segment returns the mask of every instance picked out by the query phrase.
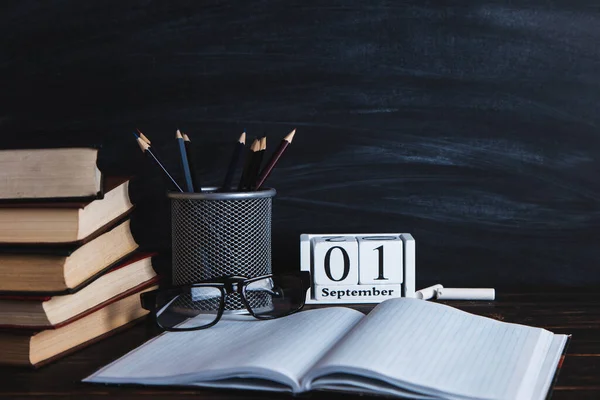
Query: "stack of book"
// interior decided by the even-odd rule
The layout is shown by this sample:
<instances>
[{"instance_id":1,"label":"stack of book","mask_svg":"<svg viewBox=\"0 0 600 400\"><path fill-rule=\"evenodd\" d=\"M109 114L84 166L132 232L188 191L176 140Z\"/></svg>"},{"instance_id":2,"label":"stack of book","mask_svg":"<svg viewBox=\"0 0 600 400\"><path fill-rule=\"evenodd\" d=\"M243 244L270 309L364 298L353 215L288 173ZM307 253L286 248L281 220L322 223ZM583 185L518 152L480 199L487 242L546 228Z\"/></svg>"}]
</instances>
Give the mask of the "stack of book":
<instances>
[{"instance_id":1,"label":"stack of book","mask_svg":"<svg viewBox=\"0 0 600 400\"><path fill-rule=\"evenodd\" d=\"M37 366L91 343L143 317L147 312L141 308L139 293L156 288L158 279L152 267L150 254L141 254L131 233L129 217L133 208L128 195L129 179L105 177L96 166L98 150L90 148L71 148L67 149L0 150L0 364Z\"/></svg>"}]
</instances>

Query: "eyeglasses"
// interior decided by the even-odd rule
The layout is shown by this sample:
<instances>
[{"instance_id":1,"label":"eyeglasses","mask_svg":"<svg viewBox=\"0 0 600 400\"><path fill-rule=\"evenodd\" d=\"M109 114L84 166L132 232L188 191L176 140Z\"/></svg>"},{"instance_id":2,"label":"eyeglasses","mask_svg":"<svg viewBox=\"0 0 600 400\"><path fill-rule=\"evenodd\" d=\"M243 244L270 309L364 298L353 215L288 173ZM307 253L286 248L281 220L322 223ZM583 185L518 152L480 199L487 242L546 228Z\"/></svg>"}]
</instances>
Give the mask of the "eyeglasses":
<instances>
[{"instance_id":1,"label":"eyeglasses","mask_svg":"<svg viewBox=\"0 0 600 400\"><path fill-rule=\"evenodd\" d=\"M302 272L301 275L268 275L252 278L237 276L223 277L196 283L142 293L141 298L142 307L150 311L154 314L158 327L168 331L190 331L208 328L216 324L221 318L224 313L248 313L258 319L273 319L289 315L302 309L304 305L306 293L310 283L308 272Z\"/></svg>"}]
</instances>

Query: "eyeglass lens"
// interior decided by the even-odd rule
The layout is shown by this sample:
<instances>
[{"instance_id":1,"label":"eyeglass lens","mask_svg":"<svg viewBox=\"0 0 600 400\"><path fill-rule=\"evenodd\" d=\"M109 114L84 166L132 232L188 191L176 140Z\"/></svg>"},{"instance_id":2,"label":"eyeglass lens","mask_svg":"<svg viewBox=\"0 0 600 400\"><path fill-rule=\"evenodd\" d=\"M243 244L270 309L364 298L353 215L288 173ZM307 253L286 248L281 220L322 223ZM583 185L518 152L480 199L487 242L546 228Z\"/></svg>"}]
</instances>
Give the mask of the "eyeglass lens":
<instances>
[{"instance_id":1,"label":"eyeglass lens","mask_svg":"<svg viewBox=\"0 0 600 400\"><path fill-rule=\"evenodd\" d=\"M164 328L184 328L195 329L207 326L213 323L218 317L223 299L221 290L215 287L205 286L192 286L169 301L157 313L157 323ZM303 293L301 280L297 277L291 276L271 276L246 283L243 292L247 306L254 316L261 319L269 319L283 316L298 310L304 303ZM233 313L248 312L245 306L241 303L232 311L229 306L225 307L224 314ZM238 303L239 294L232 293L227 295L228 300L227 304Z\"/></svg>"},{"instance_id":2,"label":"eyeglass lens","mask_svg":"<svg viewBox=\"0 0 600 400\"><path fill-rule=\"evenodd\" d=\"M160 326L167 328L171 328L177 326L180 328L196 328L206 326L211 324L217 319L222 300L222 293L219 288L207 286L189 287L171 300L157 312L157 321Z\"/></svg>"},{"instance_id":3,"label":"eyeglass lens","mask_svg":"<svg viewBox=\"0 0 600 400\"><path fill-rule=\"evenodd\" d=\"M301 280L293 276L274 276L249 282L245 287L244 294L248 305L256 317L268 319L283 316L298 310L304 303Z\"/></svg>"}]
</instances>

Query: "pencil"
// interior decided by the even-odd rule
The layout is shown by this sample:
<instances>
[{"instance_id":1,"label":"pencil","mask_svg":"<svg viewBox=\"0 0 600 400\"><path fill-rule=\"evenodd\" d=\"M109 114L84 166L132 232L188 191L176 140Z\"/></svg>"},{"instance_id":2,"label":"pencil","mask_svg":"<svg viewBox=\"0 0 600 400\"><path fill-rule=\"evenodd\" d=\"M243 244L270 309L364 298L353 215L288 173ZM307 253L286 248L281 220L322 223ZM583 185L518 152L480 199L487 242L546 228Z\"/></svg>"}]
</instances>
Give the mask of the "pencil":
<instances>
[{"instance_id":1,"label":"pencil","mask_svg":"<svg viewBox=\"0 0 600 400\"><path fill-rule=\"evenodd\" d=\"M138 128L136 128L139 138L140 138L149 145L151 146L151 151L154 156L159 160L161 159L161 154L158 150L156 146L152 146L152 144L149 138L144 135Z\"/></svg>"},{"instance_id":2,"label":"pencil","mask_svg":"<svg viewBox=\"0 0 600 400\"><path fill-rule=\"evenodd\" d=\"M183 138L187 155L188 163L190 169L193 186L197 192L202 192L201 184L199 178L199 174L196 167L195 162L194 155L193 146L190 139L188 135L184 133L182 133Z\"/></svg>"},{"instance_id":3,"label":"pencil","mask_svg":"<svg viewBox=\"0 0 600 400\"><path fill-rule=\"evenodd\" d=\"M296 129L294 129L282 140L279 146L265 166L258 177L255 186L258 191L265 181L269 176L276 165L280 158L292 141L296 131Z\"/></svg>"},{"instance_id":4,"label":"pencil","mask_svg":"<svg viewBox=\"0 0 600 400\"><path fill-rule=\"evenodd\" d=\"M139 132L139 137L149 145L151 145L151 141L137 128L135 129Z\"/></svg>"},{"instance_id":5,"label":"pencil","mask_svg":"<svg viewBox=\"0 0 600 400\"><path fill-rule=\"evenodd\" d=\"M181 188L159 160L153 153L151 149L149 144L141 138L141 137L134 133L134 135L142 152L149 156L154 162L157 165L161 168L166 176L167 176L180 192L183 192L182 188Z\"/></svg>"},{"instance_id":6,"label":"pencil","mask_svg":"<svg viewBox=\"0 0 600 400\"><path fill-rule=\"evenodd\" d=\"M187 192L194 192L194 186L192 180L190 168L188 161L184 140L179 129L176 132L176 139L178 143L181 163L182 169L184 176Z\"/></svg>"},{"instance_id":7,"label":"pencil","mask_svg":"<svg viewBox=\"0 0 600 400\"><path fill-rule=\"evenodd\" d=\"M247 185L248 189L253 190L255 189L255 182L257 181L257 177L259 173L266 150L267 144L267 139L265 135L260 141L260 148L256 155L254 164L253 164L250 175L249 174Z\"/></svg>"},{"instance_id":8,"label":"pencil","mask_svg":"<svg viewBox=\"0 0 600 400\"><path fill-rule=\"evenodd\" d=\"M234 151L231 158L221 189L223 191L229 191L230 187L241 157L242 152L245 146L246 132L244 131L240 136L238 140L235 145Z\"/></svg>"},{"instance_id":9,"label":"pencil","mask_svg":"<svg viewBox=\"0 0 600 400\"><path fill-rule=\"evenodd\" d=\"M260 143L259 139L255 139L251 145L247 153L241 178L238 187L238 191L241 191L245 189L248 181L248 176L251 171L252 166L254 163L256 154L260 148Z\"/></svg>"}]
</instances>

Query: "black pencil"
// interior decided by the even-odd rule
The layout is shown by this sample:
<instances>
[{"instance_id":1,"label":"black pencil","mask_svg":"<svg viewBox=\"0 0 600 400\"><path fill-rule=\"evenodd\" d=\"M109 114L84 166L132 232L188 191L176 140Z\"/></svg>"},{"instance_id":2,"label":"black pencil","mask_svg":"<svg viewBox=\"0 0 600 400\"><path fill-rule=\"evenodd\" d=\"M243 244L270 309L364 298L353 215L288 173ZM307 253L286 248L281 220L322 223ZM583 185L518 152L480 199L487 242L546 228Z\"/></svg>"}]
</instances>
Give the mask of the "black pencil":
<instances>
[{"instance_id":1,"label":"black pencil","mask_svg":"<svg viewBox=\"0 0 600 400\"><path fill-rule=\"evenodd\" d=\"M242 152L245 146L246 132L244 131L240 136L238 140L235 145L234 151L231 158L221 189L223 191L229 191L234 176L241 158Z\"/></svg>"},{"instance_id":2,"label":"black pencil","mask_svg":"<svg viewBox=\"0 0 600 400\"><path fill-rule=\"evenodd\" d=\"M251 145L247 153L241 178L238 187L238 191L241 191L245 189L247 184L249 174L251 173L251 169L254 164L256 155L260 148L260 143L259 139L255 139Z\"/></svg>"},{"instance_id":3,"label":"black pencil","mask_svg":"<svg viewBox=\"0 0 600 400\"><path fill-rule=\"evenodd\" d=\"M176 139L178 143L182 170L184 176L186 188L188 192L194 192L194 187L191 175L190 167L188 161L187 154L183 137L178 129L176 132Z\"/></svg>"},{"instance_id":4,"label":"black pencil","mask_svg":"<svg viewBox=\"0 0 600 400\"><path fill-rule=\"evenodd\" d=\"M195 164L194 152L193 147L191 140L187 134L183 133L182 134L184 141L187 157L188 162L191 173L192 182L196 192L202 192L201 183L199 177L199 173Z\"/></svg>"},{"instance_id":5,"label":"black pencil","mask_svg":"<svg viewBox=\"0 0 600 400\"><path fill-rule=\"evenodd\" d=\"M267 139L265 135L260 141L260 146L259 150L256 155L254 163L252 166L251 171L248 177L248 181L246 185L249 190L254 190L258 175L261 168L263 159L264 159L264 155L266 151L267 143Z\"/></svg>"},{"instance_id":6,"label":"black pencil","mask_svg":"<svg viewBox=\"0 0 600 400\"><path fill-rule=\"evenodd\" d=\"M138 136L138 135L134 133L139 146L143 153L144 153L152 159L155 164L161 168L164 173L176 187L181 193L184 190L179 186L175 180L159 160L153 153L151 149L149 144Z\"/></svg>"}]
</instances>

